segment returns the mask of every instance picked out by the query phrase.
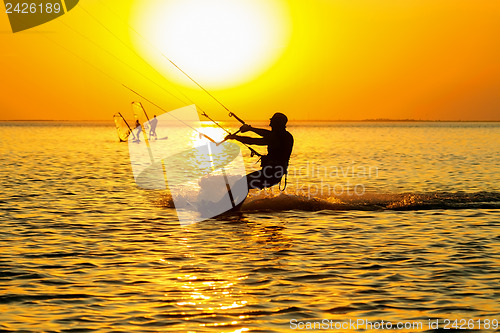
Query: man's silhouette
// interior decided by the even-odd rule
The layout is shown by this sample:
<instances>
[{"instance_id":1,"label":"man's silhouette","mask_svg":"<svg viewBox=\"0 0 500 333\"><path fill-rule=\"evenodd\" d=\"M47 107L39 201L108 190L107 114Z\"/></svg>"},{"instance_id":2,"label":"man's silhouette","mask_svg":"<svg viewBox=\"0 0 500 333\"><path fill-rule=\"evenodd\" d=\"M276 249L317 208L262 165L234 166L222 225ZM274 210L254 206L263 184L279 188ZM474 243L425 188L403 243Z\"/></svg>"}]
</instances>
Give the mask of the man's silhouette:
<instances>
[{"instance_id":1,"label":"man's silhouette","mask_svg":"<svg viewBox=\"0 0 500 333\"><path fill-rule=\"evenodd\" d=\"M278 184L287 171L288 165L292 150L294 141L293 136L286 130L287 118L283 113L275 113L271 119L269 125L272 129L271 131L264 129L254 128L248 125L244 125L240 128L242 133L249 131L256 133L260 138L245 137L236 135L229 135L225 138L236 140L246 144L267 146L268 154L262 157L261 164L262 169L251 173L246 176L249 189L261 189Z\"/></svg>"},{"instance_id":2,"label":"man's silhouette","mask_svg":"<svg viewBox=\"0 0 500 333\"><path fill-rule=\"evenodd\" d=\"M244 125L240 128L241 132L246 132L251 131L260 136L259 138L239 136L237 135L227 135L226 140L233 139L246 144L255 145L267 146L268 154L262 157L261 162L261 170L256 171L249 174L237 181L225 195L217 202L202 200L198 200L198 209L202 215L211 216L230 210L238 210L248 194L248 189L263 189L278 184L286 173L294 142L293 137L286 129L287 117L281 113L275 113L270 120L270 124L271 130L255 128L248 125ZM205 189L210 193L211 189L209 187ZM232 203L228 208L228 201Z\"/></svg>"},{"instance_id":3,"label":"man's silhouette","mask_svg":"<svg viewBox=\"0 0 500 333\"><path fill-rule=\"evenodd\" d=\"M156 140L157 138L156 129L158 122L158 118L157 120L156 115L154 115L154 118L149 122L150 124L149 137L150 141L152 136L154 136Z\"/></svg>"},{"instance_id":4,"label":"man's silhouette","mask_svg":"<svg viewBox=\"0 0 500 333\"><path fill-rule=\"evenodd\" d=\"M140 123L138 119L136 119L135 125L135 129L137 130L135 139L136 141L140 141L140 134L142 130L141 124Z\"/></svg>"}]
</instances>

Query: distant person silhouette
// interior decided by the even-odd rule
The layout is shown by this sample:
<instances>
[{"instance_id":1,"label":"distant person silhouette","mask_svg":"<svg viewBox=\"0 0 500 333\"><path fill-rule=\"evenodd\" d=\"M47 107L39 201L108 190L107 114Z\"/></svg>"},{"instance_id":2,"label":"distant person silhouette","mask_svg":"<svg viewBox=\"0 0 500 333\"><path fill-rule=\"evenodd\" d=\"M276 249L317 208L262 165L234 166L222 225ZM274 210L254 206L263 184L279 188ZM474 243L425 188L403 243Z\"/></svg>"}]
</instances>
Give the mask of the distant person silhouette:
<instances>
[{"instance_id":1,"label":"distant person silhouette","mask_svg":"<svg viewBox=\"0 0 500 333\"><path fill-rule=\"evenodd\" d=\"M150 125L149 138L150 140L153 135L157 140L156 128L158 123L158 119L157 119L155 114L154 117L149 123Z\"/></svg>"},{"instance_id":2,"label":"distant person silhouette","mask_svg":"<svg viewBox=\"0 0 500 333\"><path fill-rule=\"evenodd\" d=\"M135 126L137 131L136 134L136 140L139 141L140 141L140 134L142 130L142 129L141 125L138 119L136 119Z\"/></svg>"}]
</instances>

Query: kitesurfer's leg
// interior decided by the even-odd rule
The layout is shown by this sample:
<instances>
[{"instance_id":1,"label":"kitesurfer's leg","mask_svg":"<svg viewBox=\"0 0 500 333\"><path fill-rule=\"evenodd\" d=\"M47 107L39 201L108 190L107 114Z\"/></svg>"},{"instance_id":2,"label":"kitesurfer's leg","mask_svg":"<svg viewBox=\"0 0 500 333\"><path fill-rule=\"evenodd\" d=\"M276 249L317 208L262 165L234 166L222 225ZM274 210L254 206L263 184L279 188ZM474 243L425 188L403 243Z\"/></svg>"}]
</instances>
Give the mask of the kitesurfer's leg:
<instances>
[{"instance_id":1,"label":"kitesurfer's leg","mask_svg":"<svg viewBox=\"0 0 500 333\"><path fill-rule=\"evenodd\" d=\"M249 189L263 189L275 185L279 183L284 173L283 168L279 167L265 167L262 169L251 173L246 176Z\"/></svg>"},{"instance_id":2,"label":"kitesurfer's leg","mask_svg":"<svg viewBox=\"0 0 500 333\"><path fill-rule=\"evenodd\" d=\"M246 198L250 189L263 189L278 184L281 179L282 173L278 172L275 167L267 170L264 169L252 172L236 181L230 188L231 195L227 191L221 199L216 202L201 200L199 203L198 208L201 214L205 216L213 216L222 212L234 209L238 209Z\"/></svg>"},{"instance_id":3,"label":"kitesurfer's leg","mask_svg":"<svg viewBox=\"0 0 500 333\"><path fill-rule=\"evenodd\" d=\"M213 185L206 184L202 189L204 195L199 195L197 201L197 207L202 216L211 217L235 209L239 208L247 196L248 194L247 179L246 175L230 185L230 191L227 191L227 185L223 185L219 182L217 186L223 186L224 188L219 188L218 190L214 191ZM222 191L225 192L222 197L218 198L213 195Z\"/></svg>"}]
</instances>

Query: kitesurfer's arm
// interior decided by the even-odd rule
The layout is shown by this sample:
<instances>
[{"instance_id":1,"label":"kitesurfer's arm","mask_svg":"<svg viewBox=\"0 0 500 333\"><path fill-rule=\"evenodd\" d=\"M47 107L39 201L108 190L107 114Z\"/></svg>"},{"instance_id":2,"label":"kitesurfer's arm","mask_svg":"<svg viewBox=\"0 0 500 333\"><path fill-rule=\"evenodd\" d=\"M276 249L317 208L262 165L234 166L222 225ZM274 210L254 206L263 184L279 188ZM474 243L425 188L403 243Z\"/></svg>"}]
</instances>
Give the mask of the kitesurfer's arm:
<instances>
[{"instance_id":1,"label":"kitesurfer's arm","mask_svg":"<svg viewBox=\"0 0 500 333\"><path fill-rule=\"evenodd\" d=\"M248 131L251 131L263 137L269 136L268 135L272 132L266 129L255 128L249 125L246 124L242 126L241 125L240 130L243 134L244 133Z\"/></svg>"},{"instance_id":2,"label":"kitesurfer's arm","mask_svg":"<svg viewBox=\"0 0 500 333\"><path fill-rule=\"evenodd\" d=\"M256 138L246 137L235 135L228 135L227 137L226 135L226 140L231 139L236 140L240 142L245 144L258 145L267 145L269 144L267 140L264 138Z\"/></svg>"}]
</instances>

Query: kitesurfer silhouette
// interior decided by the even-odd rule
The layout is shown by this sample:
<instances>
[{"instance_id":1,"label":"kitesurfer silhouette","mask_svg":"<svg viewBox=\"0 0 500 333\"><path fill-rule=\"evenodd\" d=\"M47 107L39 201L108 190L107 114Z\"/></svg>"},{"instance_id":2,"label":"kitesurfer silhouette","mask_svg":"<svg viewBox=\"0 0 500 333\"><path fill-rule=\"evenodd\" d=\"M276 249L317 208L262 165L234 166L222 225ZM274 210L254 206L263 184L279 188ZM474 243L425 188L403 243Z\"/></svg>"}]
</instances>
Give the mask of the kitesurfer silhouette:
<instances>
[{"instance_id":1,"label":"kitesurfer silhouette","mask_svg":"<svg viewBox=\"0 0 500 333\"><path fill-rule=\"evenodd\" d=\"M264 189L280 183L282 177L286 175L289 162L294 142L293 136L286 129L286 125L289 119L282 113L275 113L270 120L270 124L271 130L255 128L246 124L239 129L243 133L251 131L261 137L249 137L232 134L226 136L225 140L235 140L248 145L254 145L267 146L268 155L261 156L261 169L250 173L238 180L231 186L227 183L227 191L223 197L218 201L214 202L210 200L200 199L211 195L213 190L209 185L203 186L209 192L199 196L197 207L202 216L211 217L229 211L236 211L240 208L247 196L250 189Z\"/></svg>"},{"instance_id":2,"label":"kitesurfer silhouette","mask_svg":"<svg viewBox=\"0 0 500 333\"><path fill-rule=\"evenodd\" d=\"M225 139L232 139L250 145L256 145L267 146L268 154L263 156L261 160L261 170L250 173L246 177L248 189L261 189L273 186L279 183L284 175L286 174L294 142L293 136L286 130L286 125L289 119L282 113L275 113L270 120L270 124L271 130L257 128L247 125L243 125L240 129L242 133L252 131L261 137L259 138L247 137L235 135L228 135Z\"/></svg>"},{"instance_id":3,"label":"kitesurfer silhouette","mask_svg":"<svg viewBox=\"0 0 500 333\"><path fill-rule=\"evenodd\" d=\"M148 123L150 123L149 138L150 139L154 136L155 139L157 139L156 129L158 122L158 118L157 120L156 115L154 115L154 118Z\"/></svg>"},{"instance_id":4,"label":"kitesurfer silhouette","mask_svg":"<svg viewBox=\"0 0 500 333\"><path fill-rule=\"evenodd\" d=\"M142 130L141 124L140 123L138 119L136 119L135 126L136 131L137 129L136 136L135 140L137 141L140 141L140 134Z\"/></svg>"}]
</instances>

